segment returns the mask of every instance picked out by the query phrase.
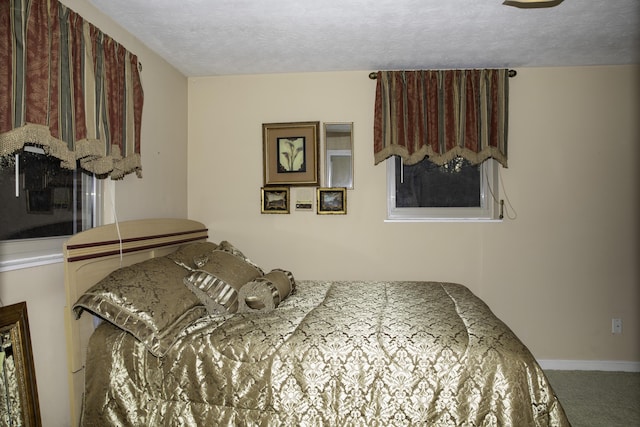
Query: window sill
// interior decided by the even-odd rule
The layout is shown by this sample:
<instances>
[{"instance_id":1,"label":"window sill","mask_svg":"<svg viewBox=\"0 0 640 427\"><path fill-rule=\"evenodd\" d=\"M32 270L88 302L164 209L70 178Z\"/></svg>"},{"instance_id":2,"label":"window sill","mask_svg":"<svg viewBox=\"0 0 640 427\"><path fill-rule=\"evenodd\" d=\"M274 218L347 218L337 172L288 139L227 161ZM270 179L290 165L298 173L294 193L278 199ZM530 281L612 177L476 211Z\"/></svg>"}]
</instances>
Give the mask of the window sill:
<instances>
[{"instance_id":1,"label":"window sill","mask_svg":"<svg viewBox=\"0 0 640 427\"><path fill-rule=\"evenodd\" d=\"M51 264L63 262L63 244L70 236L58 236L56 237L28 239L11 241L4 241L0 242L0 272L36 267Z\"/></svg>"},{"instance_id":2,"label":"window sill","mask_svg":"<svg viewBox=\"0 0 640 427\"><path fill-rule=\"evenodd\" d=\"M503 219L494 219L472 218L396 218L394 219L385 219L384 222L387 223L420 223L424 222L445 223L450 223L454 222L461 223L499 223L503 222Z\"/></svg>"},{"instance_id":3,"label":"window sill","mask_svg":"<svg viewBox=\"0 0 640 427\"><path fill-rule=\"evenodd\" d=\"M0 272L4 272L9 271L40 266L57 263L61 263L63 260L63 254L61 253L51 253L33 254L28 257L8 259L0 259Z\"/></svg>"},{"instance_id":4,"label":"window sill","mask_svg":"<svg viewBox=\"0 0 640 427\"><path fill-rule=\"evenodd\" d=\"M62 237L18 240L9 242L7 241L0 242L0 272L36 267L51 264L63 262L63 245L68 236L60 236Z\"/></svg>"}]
</instances>

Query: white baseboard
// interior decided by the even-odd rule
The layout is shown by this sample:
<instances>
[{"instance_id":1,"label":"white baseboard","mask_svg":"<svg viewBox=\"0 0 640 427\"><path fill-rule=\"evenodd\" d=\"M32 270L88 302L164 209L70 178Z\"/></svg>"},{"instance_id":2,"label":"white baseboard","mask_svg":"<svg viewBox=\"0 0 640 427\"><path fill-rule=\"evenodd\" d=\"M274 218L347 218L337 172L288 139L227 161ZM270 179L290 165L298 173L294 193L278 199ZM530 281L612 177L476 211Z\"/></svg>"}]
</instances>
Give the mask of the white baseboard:
<instances>
[{"instance_id":1,"label":"white baseboard","mask_svg":"<svg viewBox=\"0 0 640 427\"><path fill-rule=\"evenodd\" d=\"M640 372L640 362L628 361L616 361L584 360L537 360L543 370L586 370L609 371L634 372Z\"/></svg>"}]
</instances>

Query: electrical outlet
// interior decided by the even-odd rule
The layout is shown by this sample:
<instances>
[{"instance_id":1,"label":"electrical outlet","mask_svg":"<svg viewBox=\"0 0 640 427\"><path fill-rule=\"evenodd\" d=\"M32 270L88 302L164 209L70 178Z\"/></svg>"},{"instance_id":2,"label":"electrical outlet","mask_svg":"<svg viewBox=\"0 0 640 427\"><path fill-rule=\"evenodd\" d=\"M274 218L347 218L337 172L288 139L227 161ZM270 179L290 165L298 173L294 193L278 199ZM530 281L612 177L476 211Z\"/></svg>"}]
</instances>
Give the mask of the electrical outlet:
<instances>
[{"instance_id":1,"label":"electrical outlet","mask_svg":"<svg viewBox=\"0 0 640 427\"><path fill-rule=\"evenodd\" d=\"M615 334L622 334L622 319L618 318L612 318L612 333Z\"/></svg>"}]
</instances>

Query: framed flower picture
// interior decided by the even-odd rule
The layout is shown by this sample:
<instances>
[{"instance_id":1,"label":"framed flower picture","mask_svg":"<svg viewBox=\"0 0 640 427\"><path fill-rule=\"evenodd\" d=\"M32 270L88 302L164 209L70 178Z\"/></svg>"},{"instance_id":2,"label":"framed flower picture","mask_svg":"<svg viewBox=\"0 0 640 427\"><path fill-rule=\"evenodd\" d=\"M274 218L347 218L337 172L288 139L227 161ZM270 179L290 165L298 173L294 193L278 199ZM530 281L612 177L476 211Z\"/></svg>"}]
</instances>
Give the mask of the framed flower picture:
<instances>
[{"instance_id":1,"label":"framed flower picture","mask_svg":"<svg viewBox=\"0 0 640 427\"><path fill-rule=\"evenodd\" d=\"M264 186L280 186L284 185L295 186L317 186L319 182L319 122L295 122L291 123L271 123L263 124L263 160Z\"/></svg>"}]
</instances>

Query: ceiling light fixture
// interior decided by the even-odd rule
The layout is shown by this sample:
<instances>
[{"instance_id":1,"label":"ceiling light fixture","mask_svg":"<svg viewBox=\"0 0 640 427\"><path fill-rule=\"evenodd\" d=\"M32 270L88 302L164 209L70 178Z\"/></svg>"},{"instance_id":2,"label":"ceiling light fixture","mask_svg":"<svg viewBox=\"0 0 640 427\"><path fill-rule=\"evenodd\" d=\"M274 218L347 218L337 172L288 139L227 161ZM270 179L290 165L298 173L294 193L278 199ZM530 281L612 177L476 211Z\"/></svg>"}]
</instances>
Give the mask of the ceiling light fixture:
<instances>
[{"instance_id":1,"label":"ceiling light fixture","mask_svg":"<svg viewBox=\"0 0 640 427\"><path fill-rule=\"evenodd\" d=\"M520 8L544 8L553 7L558 5L564 0L505 0L502 5L512 6Z\"/></svg>"}]
</instances>

